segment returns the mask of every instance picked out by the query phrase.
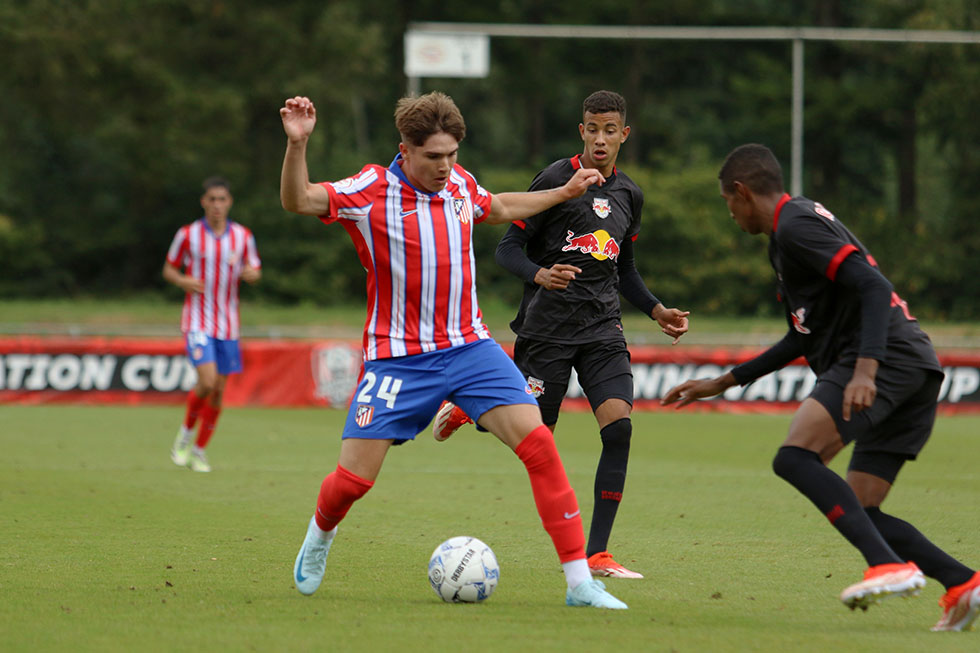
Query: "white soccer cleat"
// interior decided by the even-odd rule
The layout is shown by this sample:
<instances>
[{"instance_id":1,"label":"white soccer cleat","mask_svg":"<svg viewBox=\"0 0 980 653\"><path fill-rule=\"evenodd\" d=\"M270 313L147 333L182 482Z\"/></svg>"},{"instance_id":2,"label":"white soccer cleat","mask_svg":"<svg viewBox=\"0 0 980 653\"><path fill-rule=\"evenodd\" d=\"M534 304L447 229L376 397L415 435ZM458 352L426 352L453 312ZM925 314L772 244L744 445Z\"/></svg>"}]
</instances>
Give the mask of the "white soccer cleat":
<instances>
[{"instance_id":1,"label":"white soccer cleat","mask_svg":"<svg viewBox=\"0 0 980 653\"><path fill-rule=\"evenodd\" d=\"M203 449L196 446L191 448L188 465L192 471L206 473L211 472L212 469L208 461L205 453Z\"/></svg>"},{"instance_id":2,"label":"white soccer cleat","mask_svg":"<svg viewBox=\"0 0 980 653\"><path fill-rule=\"evenodd\" d=\"M448 401L444 401L435 418L433 424L433 435L436 441L445 441L462 426L473 421L464 411L454 404Z\"/></svg>"},{"instance_id":3,"label":"white soccer cleat","mask_svg":"<svg viewBox=\"0 0 980 653\"><path fill-rule=\"evenodd\" d=\"M627 605L606 591L604 583L595 579L590 579L583 582L574 588L568 588L566 595L566 605L576 607L591 607L609 609L628 609Z\"/></svg>"},{"instance_id":4,"label":"white soccer cleat","mask_svg":"<svg viewBox=\"0 0 980 653\"><path fill-rule=\"evenodd\" d=\"M864 610L884 599L896 596L907 597L918 595L926 582L921 570L912 562L883 564L870 567L865 571L864 580L848 587L841 593L840 600L852 610L859 608Z\"/></svg>"},{"instance_id":5,"label":"white soccer cleat","mask_svg":"<svg viewBox=\"0 0 980 653\"><path fill-rule=\"evenodd\" d=\"M938 602L944 609L943 617L930 629L934 631L957 631L972 630L975 621L980 614L980 572L976 572L969 582L950 588Z\"/></svg>"},{"instance_id":6,"label":"white soccer cleat","mask_svg":"<svg viewBox=\"0 0 980 653\"><path fill-rule=\"evenodd\" d=\"M182 425L179 430L170 453L171 460L177 465L183 467L187 466L189 461L191 450L191 439L193 432Z\"/></svg>"},{"instance_id":7,"label":"white soccer cleat","mask_svg":"<svg viewBox=\"0 0 980 653\"><path fill-rule=\"evenodd\" d=\"M303 543L295 561L293 576L296 587L303 595L312 595L321 584L325 571L325 566L328 553L337 530L337 526L327 534L327 538L322 537L319 529L316 525L314 516L311 520Z\"/></svg>"}]
</instances>

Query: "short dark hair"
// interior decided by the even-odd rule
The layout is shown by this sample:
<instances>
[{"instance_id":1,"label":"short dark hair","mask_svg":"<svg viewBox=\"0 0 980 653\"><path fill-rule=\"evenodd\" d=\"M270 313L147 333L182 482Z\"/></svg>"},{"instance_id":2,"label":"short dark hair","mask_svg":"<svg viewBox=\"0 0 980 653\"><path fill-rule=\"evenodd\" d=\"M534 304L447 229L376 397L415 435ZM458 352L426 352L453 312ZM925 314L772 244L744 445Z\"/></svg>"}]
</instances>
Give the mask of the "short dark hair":
<instances>
[{"instance_id":1,"label":"short dark hair","mask_svg":"<svg viewBox=\"0 0 980 653\"><path fill-rule=\"evenodd\" d=\"M600 90L589 95L583 102L583 116L587 113L598 114L603 113L616 112L621 115L624 123L626 119L626 112L627 108L625 99L620 94L610 91L604 90Z\"/></svg>"},{"instance_id":2,"label":"short dark hair","mask_svg":"<svg viewBox=\"0 0 980 653\"><path fill-rule=\"evenodd\" d=\"M230 182L226 179L220 176L212 176L205 179L202 183L203 193L206 194L211 189L217 187L223 187L230 195L231 193Z\"/></svg>"},{"instance_id":3,"label":"short dark hair","mask_svg":"<svg viewBox=\"0 0 980 653\"><path fill-rule=\"evenodd\" d=\"M769 148L760 144L751 143L741 145L733 150L726 158L721 168L718 176L723 190L727 193L734 193L734 185L737 180L746 185L752 192L765 195L782 192L784 188L781 167L775 156Z\"/></svg>"},{"instance_id":4,"label":"short dark hair","mask_svg":"<svg viewBox=\"0 0 980 653\"><path fill-rule=\"evenodd\" d=\"M436 133L445 132L454 137L458 143L465 138L466 129L462 114L450 96L436 91L418 97L410 96L401 98L397 103L394 115L396 127L403 139L417 146L422 146L430 136Z\"/></svg>"}]
</instances>

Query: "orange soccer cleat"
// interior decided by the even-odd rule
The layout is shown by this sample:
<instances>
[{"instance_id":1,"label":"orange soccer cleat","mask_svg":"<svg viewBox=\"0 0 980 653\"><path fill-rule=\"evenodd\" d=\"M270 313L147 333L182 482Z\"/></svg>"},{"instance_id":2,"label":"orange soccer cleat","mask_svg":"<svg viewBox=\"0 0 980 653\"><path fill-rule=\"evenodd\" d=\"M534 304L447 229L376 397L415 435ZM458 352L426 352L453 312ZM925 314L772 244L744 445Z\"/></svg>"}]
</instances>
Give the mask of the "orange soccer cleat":
<instances>
[{"instance_id":1,"label":"orange soccer cleat","mask_svg":"<svg viewBox=\"0 0 980 653\"><path fill-rule=\"evenodd\" d=\"M957 631L972 630L974 622L980 614L980 572L976 572L968 582L950 588L941 598L939 603L944 609L943 617L930 629L934 631Z\"/></svg>"},{"instance_id":2,"label":"orange soccer cleat","mask_svg":"<svg viewBox=\"0 0 980 653\"><path fill-rule=\"evenodd\" d=\"M610 553L603 551L593 555L588 558L588 564L592 575L598 577L610 577L632 579L642 579L643 575L628 569L614 560Z\"/></svg>"},{"instance_id":3,"label":"orange soccer cleat","mask_svg":"<svg viewBox=\"0 0 980 653\"><path fill-rule=\"evenodd\" d=\"M465 424L474 422L464 411L454 404L448 401L444 401L435 418L433 424L433 435L436 441L444 441L449 438L452 434Z\"/></svg>"},{"instance_id":4,"label":"orange soccer cleat","mask_svg":"<svg viewBox=\"0 0 980 653\"><path fill-rule=\"evenodd\" d=\"M848 587L841 593L840 600L851 609L860 608L865 611L870 606L886 598L897 596L907 597L918 595L925 584L925 578L921 571L912 561L905 563L891 563L869 567L865 572L863 581Z\"/></svg>"}]
</instances>

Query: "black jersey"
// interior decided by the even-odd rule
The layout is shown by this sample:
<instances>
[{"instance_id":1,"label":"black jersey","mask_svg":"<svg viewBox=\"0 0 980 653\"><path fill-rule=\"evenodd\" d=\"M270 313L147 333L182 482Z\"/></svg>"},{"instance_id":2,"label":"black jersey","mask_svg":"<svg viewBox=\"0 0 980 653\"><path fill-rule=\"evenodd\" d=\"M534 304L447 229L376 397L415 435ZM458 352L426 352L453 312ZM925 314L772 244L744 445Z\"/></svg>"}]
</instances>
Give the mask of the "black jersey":
<instances>
[{"instance_id":1,"label":"black jersey","mask_svg":"<svg viewBox=\"0 0 980 653\"><path fill-rule=\"evenodd\" d=\"M514 224L524 229L528 239L526 249L528 258L539 266L548 268L557 263L574 265L582 270L565 290L548 291L533 283L525 283L523 299L517 315L510 325L518 336L570 344L602 340L611 335L622 337L617 261L624 239L635 240L639 231L643 194L637 185L622 172L615 171L602 185L591 185L584 195L558 204L544 212ZM530 187L531 192L563 186L582 165L577 154L574 158L558 160L537 174Z\"/></svg>"},{"instance_id":2,"label":"black jersey","mask_svg":"<svg viewBox=\"0 0 980 653\"><path fill-rule=\"evenodd\" d=\"M856 292L834 281L839 267L848 256L863 256L873 268L878 266L865 246L830 212L820 204L804 197L791 198L785 194L777 206L769 250L769 258L777 276L780 298L786 309L787 320L810 366L818 376L837 361L854 361L860 353L861 319L860 300ZM888 330L885 358L891 364L943 371L931 343L898 294L893 291L886 321Z\"/></svg>"}]
</instances>

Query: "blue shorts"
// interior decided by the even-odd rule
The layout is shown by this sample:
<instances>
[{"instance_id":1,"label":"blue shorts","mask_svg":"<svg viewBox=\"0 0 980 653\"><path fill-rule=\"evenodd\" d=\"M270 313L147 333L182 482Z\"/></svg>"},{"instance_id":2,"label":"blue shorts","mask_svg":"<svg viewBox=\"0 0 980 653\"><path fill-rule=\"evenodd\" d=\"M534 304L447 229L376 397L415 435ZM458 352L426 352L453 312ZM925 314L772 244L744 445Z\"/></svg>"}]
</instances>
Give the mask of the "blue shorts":
<instances>
[{"instance_id":1,"label":"blue shorts","mask_svg":"<svg viewBox=\"0 0 980 653\"><path fill-rule=\"evenodd\" d=\"M432 421L443 400L449 399L476 420L490 409L503 405L526 404L537 405L525 380L510 358L495 341L489 339L428 353L365 362L363 376L352 398L343 433L344 438L411 440Z\"/></svg>"},{"instance_id":2,"label":"blue shorts","mask_svg":"<svg viewBox=\"0 0 980 653\"><path fill-rule=\"evenodd\" d=\"M241 372L243 368L239 342L235 340L222 340L210 337L202 332L188 332L185 336L186 349L189 360L195 367L208 363L216 363L217 372L221 375L226 375Z\"/></svg>"}]
</instances>

